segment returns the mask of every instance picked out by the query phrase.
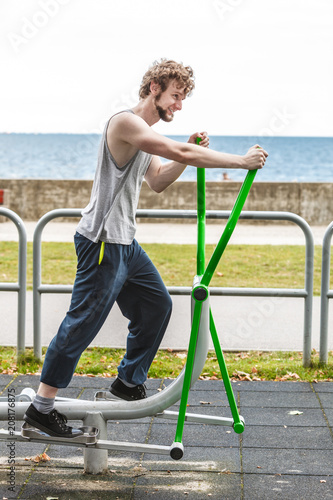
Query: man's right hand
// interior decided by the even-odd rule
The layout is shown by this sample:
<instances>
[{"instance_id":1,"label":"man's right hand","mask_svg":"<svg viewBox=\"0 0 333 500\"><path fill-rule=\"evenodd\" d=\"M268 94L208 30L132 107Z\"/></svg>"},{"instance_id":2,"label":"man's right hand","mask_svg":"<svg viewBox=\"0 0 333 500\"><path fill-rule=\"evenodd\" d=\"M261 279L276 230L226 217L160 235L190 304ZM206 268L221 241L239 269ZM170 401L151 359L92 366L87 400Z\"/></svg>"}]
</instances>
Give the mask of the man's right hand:
<instances>
[{"instance_id":1,"label":"man's right hand","mask_svg":"<svg viewBox=\"0 0 333 500\"><path fill-rule=\"evenodd\" d=\"M258 145L255 145L250 148L247 153L243 156L244 162L244 168L249 170L253 170L260 169L264 166L267 156L268 158L268 153Z\"/></svg>"}]
</instances>

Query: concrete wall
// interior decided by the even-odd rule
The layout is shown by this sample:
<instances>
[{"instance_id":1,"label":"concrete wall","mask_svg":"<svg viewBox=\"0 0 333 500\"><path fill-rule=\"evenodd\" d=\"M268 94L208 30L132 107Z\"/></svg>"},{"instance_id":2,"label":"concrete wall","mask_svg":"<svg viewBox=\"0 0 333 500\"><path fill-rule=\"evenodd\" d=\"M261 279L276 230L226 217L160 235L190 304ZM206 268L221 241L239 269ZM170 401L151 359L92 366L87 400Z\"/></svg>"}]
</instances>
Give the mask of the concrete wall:
<instances>
[{"instance_id":1,"label":"concrete wall","mask_svg":"<svg viewBox=\"0 0 333 500\"><path fill-rule=\"evenodd\" d=\"M261 182L254 182L243 210L258 210L289 211L297 214L304 218L310 225L328 225L333 219L333 183ZM25 221L36 221L48 211L58 208L83 208L89 201L92 181L84 180L55 180L33 179L0 179L0 189L8 190L8 207L15 212ZM140 197L139 208L178 209L196 209L196 182L176 182L160 195L151 191L144 182ZM206 182L206 205L208 210L231 210L242 183L225 181L223 182Z\"/></svg>"}]
</instances>

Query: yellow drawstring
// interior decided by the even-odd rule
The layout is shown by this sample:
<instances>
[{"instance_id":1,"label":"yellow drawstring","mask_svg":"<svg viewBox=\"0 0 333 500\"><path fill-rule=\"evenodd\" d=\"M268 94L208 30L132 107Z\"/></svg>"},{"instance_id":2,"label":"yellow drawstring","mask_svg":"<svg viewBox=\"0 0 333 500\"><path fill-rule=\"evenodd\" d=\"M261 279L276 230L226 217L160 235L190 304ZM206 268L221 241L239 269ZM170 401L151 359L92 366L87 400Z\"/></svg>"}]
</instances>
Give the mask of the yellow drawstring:
<instances>
[{"instance_id":1,"label":"yellow drawstring","mask_svg":"<svg viewBox=\"0 0 333 500\"><path fill-rule=\"evenodd\" d=\"M99 258L99 265L100 265L103 259L105 247L105 243L103 240L101 243Z\"/></svg>"}]
</instances>

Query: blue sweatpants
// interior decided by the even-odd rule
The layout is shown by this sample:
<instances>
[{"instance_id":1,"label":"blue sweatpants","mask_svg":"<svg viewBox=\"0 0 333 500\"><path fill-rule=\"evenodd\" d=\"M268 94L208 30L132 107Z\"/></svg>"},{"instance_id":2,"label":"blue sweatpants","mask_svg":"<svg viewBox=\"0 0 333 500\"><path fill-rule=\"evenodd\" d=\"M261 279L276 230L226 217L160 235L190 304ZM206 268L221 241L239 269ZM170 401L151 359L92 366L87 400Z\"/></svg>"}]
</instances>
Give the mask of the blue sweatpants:
<instances>
[{"instance_id":1,"label":"blue sweatpants","mask_svg":"<svg viewBox=\"0 0 333 500\"><path fill-rule=\"evenodd\" d=\"M74 237L78 263L70 308L61 324L57 334L52 340L47 350L40 381L53 387L65 388L70 382L82 352L87 348L99 331L116 301L123 315L129 319L126 353L118 368L118 374L121 379L131 384L139 385L145 382L149 368L161 342L170 318L172 306L171 298L156 268L135 239L131 245L111 244L105 243L104 254L100 264L101 242L94 243L78 233Z\"/></svg>"}]
</instances>

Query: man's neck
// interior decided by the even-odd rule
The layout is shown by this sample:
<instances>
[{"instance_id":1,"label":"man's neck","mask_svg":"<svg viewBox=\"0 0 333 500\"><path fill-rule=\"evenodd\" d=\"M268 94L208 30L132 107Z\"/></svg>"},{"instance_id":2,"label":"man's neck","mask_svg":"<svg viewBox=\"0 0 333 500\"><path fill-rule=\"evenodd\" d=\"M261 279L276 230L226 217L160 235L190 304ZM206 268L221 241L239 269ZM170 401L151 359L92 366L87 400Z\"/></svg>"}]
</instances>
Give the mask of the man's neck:
<instances>
[{"instance_id":1,"label":"man's neck","mask_svg":"<svg viewBox=\"0 0 333 500\"><path fill-rule=\"evenodd\" d=\"M152 96L148 96L146 99L140 100L138 104L131 109L136 115L141 117L149 126L151 126L158 122L160 119L158 112L152 101Z\"/></svg>"}]
</instances>

